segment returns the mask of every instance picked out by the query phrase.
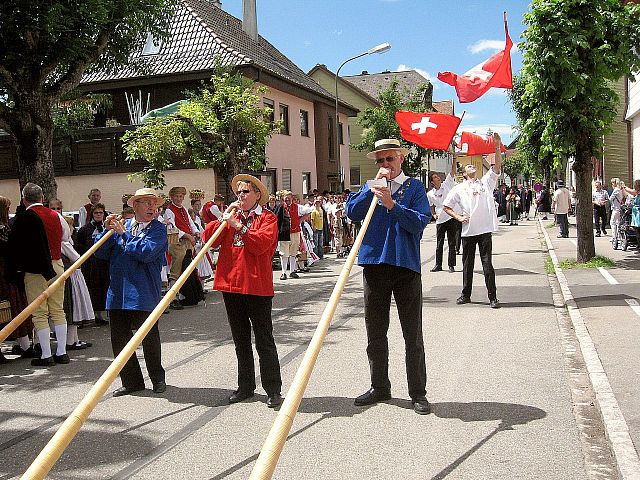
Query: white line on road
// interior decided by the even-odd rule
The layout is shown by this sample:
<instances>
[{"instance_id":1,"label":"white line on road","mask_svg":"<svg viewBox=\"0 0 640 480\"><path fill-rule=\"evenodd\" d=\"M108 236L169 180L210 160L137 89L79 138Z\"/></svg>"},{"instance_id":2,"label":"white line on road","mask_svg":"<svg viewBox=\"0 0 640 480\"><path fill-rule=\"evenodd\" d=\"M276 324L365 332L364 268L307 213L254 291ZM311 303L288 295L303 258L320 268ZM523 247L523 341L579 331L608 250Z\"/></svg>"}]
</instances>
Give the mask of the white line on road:
<instances>
[{"instance_id":1,"label":"white line on road","mask_svg":"<svg viewBox=\"0 0 640 480\"><path fill-rule=\"evenodd\" d=\"M607 280L609 284L615 285L620 283L603 267L598 267L599 272L601 273L603 277Z\"/></svg>"},{"instance_id":2,"label":"white line on road","mask_svg":"<svg viewBox=\"0 0 640 480\"><path fill-rule=\"evenodd\" d=\"M633 299L624 299L627 303L636 314L640 317L640 305L637 300Z\"/></svg>"}]
</instances>

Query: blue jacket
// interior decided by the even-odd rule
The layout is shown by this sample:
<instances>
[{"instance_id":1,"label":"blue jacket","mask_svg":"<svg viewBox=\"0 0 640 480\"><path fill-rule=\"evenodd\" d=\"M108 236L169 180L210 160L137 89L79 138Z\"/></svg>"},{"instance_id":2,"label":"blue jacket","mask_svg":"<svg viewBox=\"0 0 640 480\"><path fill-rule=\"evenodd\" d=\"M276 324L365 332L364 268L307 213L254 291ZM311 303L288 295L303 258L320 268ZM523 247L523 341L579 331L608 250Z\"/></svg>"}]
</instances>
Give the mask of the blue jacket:
<instances>
[{"instance_id":1,"label":"blue jacket","mask_svg":"<svg viewBox=\"0 0 640 480\"><path fill-rule=\"evenodd\" d=\"M396 204L392 210L388 210L382 205L377 206L363 240L358 257L358 265L387 264L407 268L417 272L421 272L420 255L420 243L424 229L430 221L432 216L424 185L418 180L410 177L393 196ZM359 192L351 194L348 199L345 207L347 215L352 221L362 221L365 217L374 195L365 183Z\"/></svg>"},{"instance_id":2,"label":"blue jacket","mask_svg":"<svg viewBox=\"0 0 640 480\"><path fill-rule=\"evenodd\" d=\"M96 257L110 261L110 282L107 294L106 306L108 310L118 309L127 310L152 311L160 301L161 295L161 269L166 263L165 253L168 247L167 232L165 226L157 220L152 220L143 231L134 236L130 232L132 223L129 219L125 225L126 231L121 235L114 234L95 253ZM96 241L106 234L106 229L96 237Z\"/></svg>"}]
</instances>

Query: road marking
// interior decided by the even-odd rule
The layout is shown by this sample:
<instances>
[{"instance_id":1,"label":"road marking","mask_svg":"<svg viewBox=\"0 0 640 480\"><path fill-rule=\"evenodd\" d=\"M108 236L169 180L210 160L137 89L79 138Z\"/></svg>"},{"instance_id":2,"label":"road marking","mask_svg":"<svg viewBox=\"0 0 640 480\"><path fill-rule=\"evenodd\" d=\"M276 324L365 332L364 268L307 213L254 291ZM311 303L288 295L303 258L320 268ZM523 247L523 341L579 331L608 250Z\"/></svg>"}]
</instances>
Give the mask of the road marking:
<instances>
[{"instance_id":1,"label":"road marking","mask_svg":"<svg viewBox=\"0 0 640 480\"><path fill-rule=\"evenodd\" d=\"M640 317L640 305L637 300L633 299L625 299L626 302L636 314Z\"/></svg>"},{"instance_id":2,"label":"road marking","mask_svg":"<svg viewBox=\"0 0 640 480\"><path fill-rule=\"evenodd\" d=\"M602 267L598 267L599 272L601 273L603 277L607 280L609 284L614 285L620 284L619 283L606 269Z\"/></svg>"},{"instance_id":3,"label":"road marking","mask_svg":"<svg viewBox=\"0 0 640 480\"><path fill-rule=\"evenodd\" d=\"M569 239L572 244L577 247L577 243L576 239L571 238Z\"/></svg>"}]
</instances>

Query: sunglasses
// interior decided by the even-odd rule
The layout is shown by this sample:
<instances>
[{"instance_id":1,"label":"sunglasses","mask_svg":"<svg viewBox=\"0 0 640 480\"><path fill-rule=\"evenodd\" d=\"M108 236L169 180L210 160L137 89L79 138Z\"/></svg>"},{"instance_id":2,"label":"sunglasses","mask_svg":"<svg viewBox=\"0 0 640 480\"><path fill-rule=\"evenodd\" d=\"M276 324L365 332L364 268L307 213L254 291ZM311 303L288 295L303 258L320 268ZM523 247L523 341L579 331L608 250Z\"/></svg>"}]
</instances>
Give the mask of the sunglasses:
<instances>
[{"instance_id":1,"label":"sunglasses","mask_svg":"<svg viewBox=\"0 0 640 480\"><path fill-rule=\"evenodd\" d=\"M248 189L237 190L236 195L238 196L243 193L246 194L248 194L252 191L249 189Z\"/></svg>"},{"instance_id":2,"label":"sunglasses","mask_svg":"<svg viewBox=\"0 0 640 480\"><path fill-rule=\"evenodd\" d=\"M377 158L376 161L377 165L378 164L386 162L384 161L391 162L397 158L397 155L391 155L393 156L388 156L380 158Z\"/></svg>"}]
</instances>

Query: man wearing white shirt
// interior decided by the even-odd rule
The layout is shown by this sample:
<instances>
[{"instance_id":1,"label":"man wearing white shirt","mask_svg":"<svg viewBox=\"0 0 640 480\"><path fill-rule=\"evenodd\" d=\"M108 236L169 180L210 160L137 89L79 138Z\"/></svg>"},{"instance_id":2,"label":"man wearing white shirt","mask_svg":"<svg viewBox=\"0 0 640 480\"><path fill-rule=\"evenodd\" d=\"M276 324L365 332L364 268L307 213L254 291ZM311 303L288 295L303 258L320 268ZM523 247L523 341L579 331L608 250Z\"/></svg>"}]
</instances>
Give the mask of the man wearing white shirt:
<instances>
[{"instance_id":1,"label":"man wearing white shirt","mask_svg":"<svg viewBox=\"0 0 640 480\"><path fill-rule=\"evenodd\" d=\"M568 222L568 214L571 203L571 192L564 186L564 182L562 180L558 180L557 184L557 188L553 196L553 204L556 217L560 232L557 238L568 238L569 223Z\"/></svg>"},{"instance_id":2,"label":"man wearing white shirt","mask_svg":"<svg viewBox=\"0 0 640 480\"><path fill-rule=\"evenodd\" d=\"M494 163L491 168L481 179L477 179L477 171L475 166L470 164L465 165L466 180L452 189L443 202L443 208L446 213L462 223L463 269L463 284L462 295L456 300L456 304L463 304L470 303L476 247L478 245L489 299L491 308L501 308L496 295L495 273L492 263L492 232L497 231L497 217L493 193L498 180L501 167L500 136L494 132L494 141L496 150ZM455 213L456 206L462 210L462 214Z\"/></svg>"},{"instance_id":3,"label":"man wearing white shirt","mask_svg":"<svg viewBox=\"0 0 640 480\"><path fill-rule=\"evenodd\" d=\"M442 271L442 267L444 238L446 233L448 245L448 262L449 272L453 273L455 271L456 259L456 239L457 225L458 221L447 214L443 209L443 202L449 192L456 184L454 177L455 172L456 160L454 155L452 163L451 170L447 175L443 183L438 173L432 172L430 175L430 180L434 188L427 193L433 216L436 220L436 237L437 241L435 265L430 272Z\"/></svg>"}]
</instances>

